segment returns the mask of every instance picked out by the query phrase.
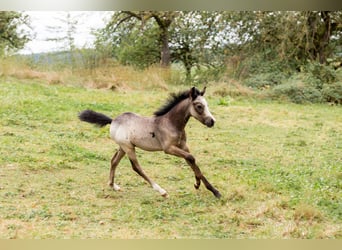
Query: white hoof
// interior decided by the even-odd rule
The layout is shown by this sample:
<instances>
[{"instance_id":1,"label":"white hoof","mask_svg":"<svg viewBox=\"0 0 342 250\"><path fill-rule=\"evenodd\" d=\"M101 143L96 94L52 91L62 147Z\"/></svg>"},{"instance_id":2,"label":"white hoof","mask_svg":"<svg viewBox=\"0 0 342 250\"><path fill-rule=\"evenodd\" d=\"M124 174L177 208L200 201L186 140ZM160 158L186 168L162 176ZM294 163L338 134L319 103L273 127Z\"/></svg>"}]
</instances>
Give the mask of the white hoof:
<instances>
[{"instance_id":1,"label":"white hoof","mask_svg":"<svg viewBox=\"0 0 342 250\"><path fill-rule=\"evenodd\" d=\"M166 191L157 184L155 183L152 184L153 189L157 191L164 197L168 197L168 195Z\"/></svg>"},{"instance_id":2,"label":"white hoof","mask_svg":"<svg viewBox=\"0 0 342 250\"><path fill-rule=\"evenodd\" d=\"M121 187L114 183L113 188L115 191L120 191L121 189Z\"/></svg>"},{"instance_id":3,"label":"white hoof","mask_svg":"<svg viewBox=\"0 0 342 250\"><path fill-rule=\"evenodd\" d=\"M161 193L162 197L167 198L169 197L168 193L165 191L166 192L162 194Z\"/></svg>"}]
</instances>

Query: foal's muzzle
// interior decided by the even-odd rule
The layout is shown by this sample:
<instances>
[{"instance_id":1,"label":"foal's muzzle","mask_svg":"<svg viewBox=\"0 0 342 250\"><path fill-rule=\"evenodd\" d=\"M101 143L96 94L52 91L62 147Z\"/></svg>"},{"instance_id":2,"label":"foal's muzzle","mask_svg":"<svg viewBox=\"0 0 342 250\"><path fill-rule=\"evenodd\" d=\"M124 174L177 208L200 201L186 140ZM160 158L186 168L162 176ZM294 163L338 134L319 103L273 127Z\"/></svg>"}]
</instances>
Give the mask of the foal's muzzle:
<instances>
[{"instance_id":1,"label":"foal's muzzle","mask_svg":"<svg viewBox=\"0 0 342 250\"><path fill-rule=\"evenodd\" d=\"M215 120L214 119L209 117L209 118L206 119L205 122L204 122L207 127L209 127L209 128L214 126L215 122Z\"/></svg>"}]
</instances>

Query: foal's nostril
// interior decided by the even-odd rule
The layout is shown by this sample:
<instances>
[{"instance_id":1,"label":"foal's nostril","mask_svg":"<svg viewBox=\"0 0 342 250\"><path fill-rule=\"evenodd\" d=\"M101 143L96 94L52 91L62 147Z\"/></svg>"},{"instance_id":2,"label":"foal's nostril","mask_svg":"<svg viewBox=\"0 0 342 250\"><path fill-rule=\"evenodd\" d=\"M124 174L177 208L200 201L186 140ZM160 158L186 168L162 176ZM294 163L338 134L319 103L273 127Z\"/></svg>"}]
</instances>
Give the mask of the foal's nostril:
<instances>
[{"instance_id":1,"label":"foal's nostril","mask_svg":"<svg viewBox=\"0 0 342 250\"><path fill-rule=\"evenodd\" d=\"M207 126L209 127L213 127L215 122L213 119L209 119L206 123Z\"/></svg>"}]
</instances>

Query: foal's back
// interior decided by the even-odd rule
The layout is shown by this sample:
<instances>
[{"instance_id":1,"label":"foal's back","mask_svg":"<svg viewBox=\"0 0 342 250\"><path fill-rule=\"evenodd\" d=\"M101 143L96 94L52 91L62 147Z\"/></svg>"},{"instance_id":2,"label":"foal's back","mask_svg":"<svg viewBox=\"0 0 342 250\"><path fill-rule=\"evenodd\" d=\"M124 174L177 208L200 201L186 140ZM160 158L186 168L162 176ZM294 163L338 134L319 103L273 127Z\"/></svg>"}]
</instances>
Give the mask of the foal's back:
<instances>
[{"instance_id":1,"label":"foal's back","mask_svg":"<svg viewBox=\"0 0 342 250\"><path fill-rule=\"evenodd\" d=\"M154 117L144 117L134 113L127 112L120 115L113 120L110 127L110 136L119 146L123 148L127 147L131 148L138 147L144 150L151 151L158 151L162 150L161 144L156 136L157 125Z\"/></svg>"}]
</instances>

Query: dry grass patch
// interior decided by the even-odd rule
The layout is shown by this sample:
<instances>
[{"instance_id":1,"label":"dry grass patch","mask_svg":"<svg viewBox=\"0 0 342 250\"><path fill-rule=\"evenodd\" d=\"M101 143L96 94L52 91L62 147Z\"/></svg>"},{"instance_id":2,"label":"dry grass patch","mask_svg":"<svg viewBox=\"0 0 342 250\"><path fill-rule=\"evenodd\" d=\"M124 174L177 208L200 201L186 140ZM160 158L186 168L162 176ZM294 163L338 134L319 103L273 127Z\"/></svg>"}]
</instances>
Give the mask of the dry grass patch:
<instances>
[{"instance_id":1,"label":"dry grass patch","mask_svg":"<svg viewBox=\"0 0 342 250\"><path fill-rule=\"evenodd\" d=\"M297 222L300 221L308 221L309 223L313 223L313 221L317 221L319 222L323 220L323 216L320 211L316 208L310 205L306 204L301 204L297 206L294 213L294 218Z\"/></svg>"}]
</instances>

